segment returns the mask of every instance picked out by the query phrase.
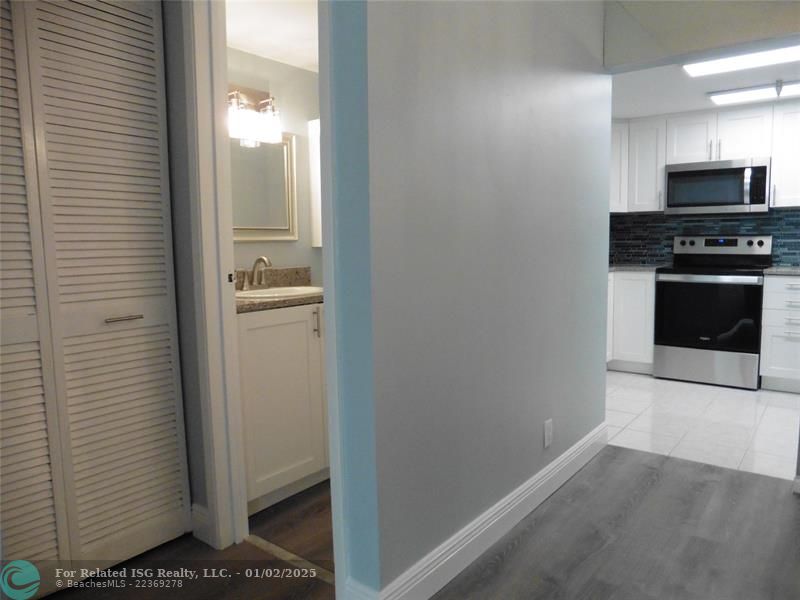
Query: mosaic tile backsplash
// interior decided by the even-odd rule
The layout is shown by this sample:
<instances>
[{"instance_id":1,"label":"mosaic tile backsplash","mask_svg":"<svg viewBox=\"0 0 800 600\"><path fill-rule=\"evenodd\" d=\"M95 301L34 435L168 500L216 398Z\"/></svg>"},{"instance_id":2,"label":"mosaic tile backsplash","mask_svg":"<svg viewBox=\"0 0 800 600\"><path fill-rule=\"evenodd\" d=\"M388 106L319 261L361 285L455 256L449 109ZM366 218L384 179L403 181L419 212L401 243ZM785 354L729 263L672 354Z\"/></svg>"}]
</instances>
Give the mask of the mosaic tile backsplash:
<instances>
[{"instance_id":1,"label":"mosaic tile backsplash","mask_svg":"<svg viewBox=\"0 0 800 600\"><path fill-rule=\"evenodd\" d=\"M672 262L672 238L677 235L773 235L773 261L775 265L800 265L800 209L771 210L768 214L739 216L689 216L665 215L661 213L625 214L612 214L610 218L610 264L660 264Z\"/></svg>"}]
</instances>

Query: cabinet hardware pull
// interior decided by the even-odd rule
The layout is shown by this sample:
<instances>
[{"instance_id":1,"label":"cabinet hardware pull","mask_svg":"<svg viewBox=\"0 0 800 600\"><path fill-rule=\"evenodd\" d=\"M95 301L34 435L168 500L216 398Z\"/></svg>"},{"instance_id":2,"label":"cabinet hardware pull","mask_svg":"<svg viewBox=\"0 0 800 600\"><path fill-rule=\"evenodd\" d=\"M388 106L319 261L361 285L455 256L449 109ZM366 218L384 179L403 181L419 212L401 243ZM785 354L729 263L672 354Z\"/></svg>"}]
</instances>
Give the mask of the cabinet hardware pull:
<instances>
[{"instance_id":1,"label":"cabinet hardware pull","mask_svg":"<svg viewBox=\"0 0 800 600\"><path fill-rule=\"evenodd\" d=\"M791 290L800 289L800 284L786 284L786 288Z\"/></svg>"},{"instance_id":2,"label":"cabinet hardware pull","mask_svg":"<svg viewBox=\"0 0 800 600\"><path fill-rule=\"evenodd\" d=\"M800 301L786 301L786 305L794 307L795 306L800 306Z\"/></svg>"},{"instance_id":3,"label":"cabinet hardware pull","mask_svg":"<svg viewBox=\"0 0 800 600\"><path fill-rule=\"evenodd\" d=\"M663 191L659 190L658 195L659 208L663 208Z\"/></svg>"},{"instance_id":4,"label":"cabinet hardware pull","mask_svg":"<svg viewBox=\"0 0 800 600\"><path fill-rule=\"evenodd\" d=\"M800 332L786 331L785 330L785 335L789 337L800 337Z\"/></svg>"},{"instance_id":5,"label":"cabinet hardware pull","mask_svg":"<svg viewBox=\"0 0 800 600\"><path fill-rule=\"evenodd\" d=\"M722 139L718 140L718 144L717 159L720 160L721 158L721 140Z\"/></svg>"},{"instance_id":6,"label":"cabinet hardware pull","mask_svg":"<svg viewBox=\"0 0 800 600\"><path fill-rule=\"evenodd\" d=\"M786 320L787 323L792 324L796 324L794 323L800 324L800 318L795 318L787 317Z\"/></svg>"},{"instance_id":7,"label":"cabinet hardware pull","mask_svg":"<svg viewBox=\"0 0 800 600\"><path fill-rule=\"evenodd\" d=\"M314 321L314 326L313 331L319 339L320 336L321 338L320 317L319 308L315 308L313 311Z\"/></svg>"},{"instance_id":8,"label":"cabinet hardware pull","mask_svg":"<svg viewBox=\"0 0 800 600\"><path fill-rule=\"evenodd\" d=\"M142 319L144 318L144 314L133 314L129 315L105 318L104 322L108 324L112 323Z\"/></svg>"},{"instance_id":9,"label":"cabinet hardware pull","mask_svg":"<svg viewBox=\"0 0 800 600\"><path fill-rule=\"evenodd\" d=\"M771 195L770 201L769 203L770 207L775 207L776 197L776 184L773 184L772 197Z\"/></svg>"},{"instance_id":10,"label":"cabinet hardware pull","mask_svg":"<svg viewBox=\"0 0 800 600\"><path fill-rule=\"evenodd\" d=\"M713 141L711 140L709 140L708 145L709 143L708 153L708 157L709 161L713 159Z\"/></svg>"}]
</instances>

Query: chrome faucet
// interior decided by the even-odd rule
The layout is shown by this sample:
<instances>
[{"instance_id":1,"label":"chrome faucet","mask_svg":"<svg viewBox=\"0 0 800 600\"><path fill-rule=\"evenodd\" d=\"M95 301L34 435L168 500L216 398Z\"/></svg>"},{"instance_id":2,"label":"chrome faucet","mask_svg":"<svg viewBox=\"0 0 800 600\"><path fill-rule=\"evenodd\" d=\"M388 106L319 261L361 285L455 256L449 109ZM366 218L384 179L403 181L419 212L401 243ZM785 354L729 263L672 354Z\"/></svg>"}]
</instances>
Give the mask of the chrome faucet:
<instances>
[{"instance_id":1,"label":"chrome faucet","mask_svg":"<svg viewBox=\"0 0 800 600\"><path fill-rule=\"evenodd\" d=\"M245 275L244 288L245 289L249 288L248 279L250 285L261 285L264 283L264 279L261 275L262 270L272 266L272 262L268 257L260 256L254 261L252 269L248 276L247 272Z\"/></svg>"}]
</instances>

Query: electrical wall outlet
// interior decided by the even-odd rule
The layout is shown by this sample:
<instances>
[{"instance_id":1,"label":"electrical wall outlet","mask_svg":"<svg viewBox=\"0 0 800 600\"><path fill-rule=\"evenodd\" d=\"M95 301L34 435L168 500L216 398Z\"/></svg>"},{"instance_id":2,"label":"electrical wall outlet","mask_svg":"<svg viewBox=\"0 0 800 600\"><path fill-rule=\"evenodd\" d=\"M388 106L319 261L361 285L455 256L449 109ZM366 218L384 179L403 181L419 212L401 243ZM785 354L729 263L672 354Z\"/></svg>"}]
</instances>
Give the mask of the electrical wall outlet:
<instances>
[{"instance_id":1,"label":"electrical wall outlet","mask_svg":"<svg viewBox=\"0 0 800 600\"><path fill-rule=\"evenodd\" d=\"M547 448L552 444L553 438L553 419L547 419L544 424L544 447Z\"/></svg>"}]
</instances>

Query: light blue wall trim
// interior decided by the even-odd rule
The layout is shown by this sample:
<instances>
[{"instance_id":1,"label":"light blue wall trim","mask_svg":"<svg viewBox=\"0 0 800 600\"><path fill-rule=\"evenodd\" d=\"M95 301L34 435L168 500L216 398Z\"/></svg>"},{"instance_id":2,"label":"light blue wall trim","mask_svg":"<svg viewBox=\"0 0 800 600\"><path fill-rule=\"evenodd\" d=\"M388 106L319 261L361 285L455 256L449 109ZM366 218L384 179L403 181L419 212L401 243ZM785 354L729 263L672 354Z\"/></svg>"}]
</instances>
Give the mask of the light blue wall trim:
<instances>
[{"instance_id":1,"label":"light blue wall trim","mask_svg":"<svg viewBox=\"0 0 800 600\"><path fill-rule=\"evenodd\" d=\"M367 63L367 4L363 2L338 1L330 3L330 73L329 78L331 114L332 214L334 234L333 252L335 289L341 291L334 304L337 333L336 345L342 467L342 493L345 498L344 514L348 571L351 578L373 589L380 588L373 367L373 355L370 241Z\"/></svg>"}]
</instances>

